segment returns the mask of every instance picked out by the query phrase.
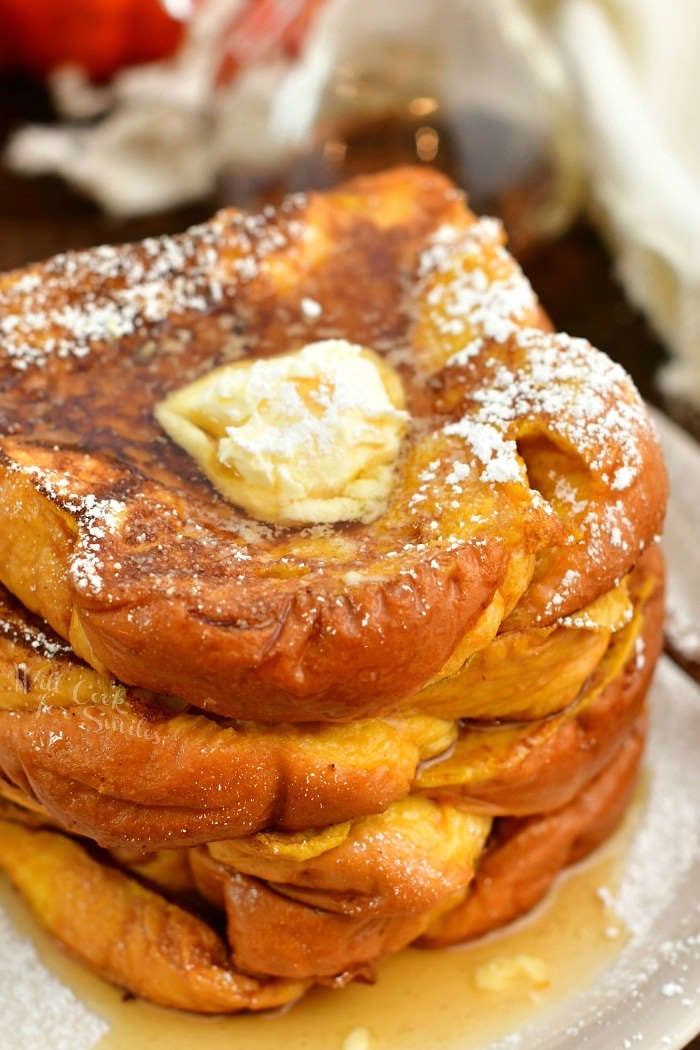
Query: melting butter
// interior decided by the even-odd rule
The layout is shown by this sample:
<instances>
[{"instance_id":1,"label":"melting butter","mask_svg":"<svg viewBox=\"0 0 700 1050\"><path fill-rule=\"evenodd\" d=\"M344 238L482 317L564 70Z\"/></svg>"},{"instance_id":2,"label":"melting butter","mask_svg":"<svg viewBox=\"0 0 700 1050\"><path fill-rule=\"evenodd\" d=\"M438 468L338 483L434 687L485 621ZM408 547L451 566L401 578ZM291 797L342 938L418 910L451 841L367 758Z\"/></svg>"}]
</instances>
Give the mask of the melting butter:
<instances>
[{"instance_id":1,"label":"melting butter","mask_svg":"<svg viewBox=\"0 0 700 1050\"><path fill-rule=\"evenodd\" d=\"M397 373L373 351L343 340L335 339L311 343L294 352L269 358L238 362L218 368L164 399L155 409L156 418L169 436L196 460L208 478L225 497L258 519L276 523L306 524L353 520L371 521L384 508L393 479L393 469L408 422L402 385Z\"/></svg>"}]
</instances>

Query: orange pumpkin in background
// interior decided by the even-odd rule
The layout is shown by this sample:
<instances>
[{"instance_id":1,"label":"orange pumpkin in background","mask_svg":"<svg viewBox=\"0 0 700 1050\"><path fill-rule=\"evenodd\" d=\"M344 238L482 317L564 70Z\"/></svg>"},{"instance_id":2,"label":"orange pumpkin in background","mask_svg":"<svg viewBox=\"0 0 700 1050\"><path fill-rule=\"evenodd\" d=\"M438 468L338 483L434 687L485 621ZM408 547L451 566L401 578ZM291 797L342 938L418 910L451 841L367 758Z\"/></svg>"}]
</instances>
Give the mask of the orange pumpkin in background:
<instances>
[{"instance_id":1,"label":"orange pumpkin in background","mask_svg":"<svg viewBox=\"0 0 700 1050\"><path fill-rule=\"evenodd\" d=\"M0 0L0 63L3 67L22 68L41 76L58 65L68 63L79 64L93 79L106 79L123 66L157 59L172 53L178 46L183 34L183 23L170 16L161 0Z\"/></svg>"},{"instance_id":2,"label":"orange pumpkin in background","mask_svg":"<svg viewBox=\"0 0 700 1050\"><path fill-rule=\"evenodd\" d=\"M177 49L185 33L187 19L208 0L184 0L170 6L166 0L0 0L0 68L22 68L40 76L65 63L78 64L95 80L106 80L123 67L166 57ZM326 0L231 0L231 18L222 35L217 80L221 85L234 79L239 69L276 50L290 58L296 56L316 12ZM182 10L182 22L167 12L169 8Z\"/></svg>"}]
</instances>

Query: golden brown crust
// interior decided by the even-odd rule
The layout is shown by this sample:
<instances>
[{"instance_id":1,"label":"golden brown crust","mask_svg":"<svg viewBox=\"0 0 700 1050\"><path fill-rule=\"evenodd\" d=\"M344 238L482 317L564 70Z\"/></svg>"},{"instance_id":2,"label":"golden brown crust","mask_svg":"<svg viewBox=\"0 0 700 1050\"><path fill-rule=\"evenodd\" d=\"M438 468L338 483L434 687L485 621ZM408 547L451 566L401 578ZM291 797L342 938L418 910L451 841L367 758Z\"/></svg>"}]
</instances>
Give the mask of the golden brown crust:
<instances>
[{"instance_id":1,"label":"golden brown crust","mask_svg":"<svg viewBox=\"0 0 700 1050\"><path fill-rule=\"evenodd\" d=\"M349 826L328 829L317 836L313 834L294 836L261 834L243 839L209 843L206 848L211 857L227 869L270 882L280 892L331 911L360 916L427 912L467 884L492 822L487 817L475 816L449 803L437 802L415 795L391 804L383 813L349 822Z\"/></svg>"},{"instance_id":2,"label":"golden brown crust","mask_svg":"<svg viewBox=\"0 0 700 1050\"><path fill-rule=\"evenodd\" d=\"M548 814L519 819L501 819L496 824L493 840L480 862L476 876L462 903L434 920L419 943L425 947L438 947L472 939L508 923L534 906L546 893L559 871L589 853L614 830L622 816L634 790L643 748L646 718L642 715L605 769L565 806Z\"/></svg>"},{"instance_id":3,"label":"golden brown crust","mask_svg":"<svg viewBox=\"0 0 700 1050\"><path fill-rule=\"evenodd\" d=\"M555 333L493 220L476 220L446 179L425 169L402 169L355 180L327 194L293 198L255 218L230 211L181 236L63 256L0 279L0 579L34 615L0 593L0 862L47 927L99 974L155 1002L203 1012L254 1010L288 1003L314 982L336 985L372 977L373 963L420 937L423 944L451 943L501 925L539 901L559 869L585 853L612 830L629 798L644 739L644 698L661 644L663 568L654 543L663 515L667 484L655 434L637 392L622 370L585 342ZM382 354L402 378L410 417L387 506L374 519L306 528L260 523L225 501L155 420L154 409L167 395L226 363L281 354L328 337L350 341ZM86 849L65 832L97 841Z\"/></svg>"},{"instance_id":4,"label":"golden brown crust","mask_svg":"<svg viewBox=\"0 0 700 1050\"><path fill-rule=\"evenodd\" d=\"M644 721L641 717L608 766L572 801L552 814L496 821L492 843L477 863L475 879L464 879L460 893L447 884L441 901L433 898L418 914L389 907L377 912L365 900L352 904L339 890L319 892L223 872L224 902L227 911L229 938L238 965L246 971L292 977L338 977L342 983L356 972L363 976L367 965L417 939L422 946L431 947L469 939L500 927L531 908L544 896L558 872L594 848L614 830L623 814L634 788L644 741ZM410 879L410 872L397 870L397 888ZM293 931L300 930L300 948L295 952ZM464 901L451 908L449 899L465 895ZM272 927L268 929L266 915L270 914ZM421 931L410 936L411 927Z\"/></svg>"},{"instance_id":5,"label":"golden brown crust","mask_svg":"<svg viewBox=\"0 0 700 1050\"><path fill-rule=\"evenodd\" d=\"M247 834L262 827L302 828L340 821L381 810L409 791L419 763L450 746L457 731L450 722L417 716L389 721L373 719L343 725L261 726L251 723L223 724L166 698L128 689L79 662L47 625L32 617L0 587L0 769L25 798L43 803L69 830L92 837L104 845L139 845L147 848L208 841L214 836Z\"/></svg>"},{"instance_id":6,"label":"golden brown crust","mask_svg":"<svg viewBox=\"0 0 700 1050\"><path fill-rule=\"evenodd\" d=\"M534 721L560 711L574 702L604 655L615 630L619 630L630 611L626 577L619 596L612 592L605 596L608 605L617 606L613 623L593 623L585 611L573 619L577 622L560 621L552 625L499 634L491 643L479 650L455 673L439 678L419 691L412 702L415 709L445 718L465 719L470 723L504 721Z\"/></svg>"},{"instance_id":7,"label":"golden brown crust","mask_svg":"<svg viewBox=\"0 0 700 1050\"><path fill-rule=\"evenodd\" d=\"M206 1013L220 1013L273 1008L299 997L307 987L303 983L256 979L234 971L230 965L226 945L207 924L121 873L94 859L76 842L55 832L31 830L9 820L0 822L0 864L24 896L42 923L74 954L98 974L136 994L159 1004Z\"/></svg>"},{"instance_id":8,"label":"golden brown crust","mask_svg":"<svg viewBox=\"0 0 700 1050\"><path fill-rule=\"evenodd\" d=\"M564 807L609 762L639 717L662 646L664 613L663 562L657 547L648 549L631 579L631 591L636 594L638 622L615 635L607 654L592 676L585 694L571 710L519 730L503 729L504 743L499 747L498 738L479 730L466 730L444 762L430 763L424 773L418 775L414 789L423 789L435 797L459 797L472 811L498 815L522 816ZM497 746L498 750L492 760L491 751Z\"/></svg>"},{"instance_id":9,"label":"golden brown crust","mask_svg":"<svg viewBox=\"0 0 700 1050\"><path fill-rule=\"evenodd\" d=\"M301 980L310 979L339 986L358 978L372 979L374 962L404 948L423 932L429 917L425 913L408 912L389 914L366 913L351 915L321 910L281 895L268 885L236 873L228 874L224 889L227 918L227 933L236 967L251 974L274 974L288 979Z\"/></svg>"},{"instance_id":10,"label":"golden brown crust","mask_svg":"<svg viewBox=\"0 0 700 1050\"><path fill-rule=\"evenodd\" d=\"M610 588L651 540L661 521L665 480L654 435L632 384L596 350L550 334L530 290L489 224L476 223L444 178L420 168L358 179L332 194L287 202L277 213L252 219L226 212L186 236L66 256L0 279L5 353L0 401L3 434L0 470L0 575L29 608L44 615L84 659L133 685L179 696L195 705L231 717L268 721L342 720L390 711L448 664L483 644L484 612L493 609L492 635L528 586L538 551L535 585L516 617L520 625L551 622ZM371 525L341 524L319 536L259 526L218 497L187 457L158 431L152 408L168 391L241 354L265 356L321 336L339 336L384 352L401 370L414 423L387 512ZM568 459L550 489L574 472L582 481L585 511L574 511L559 488L555 513L542 501L526 447L544 436ZM451 294L468 315L481 280L470 283L472 272L488 278L487 324L472 310L464 361L425 361L456 322ZM321 317L310 323L300 307L304 296L321 303ZM518 441L531 476L530 484L515 450ZM430 298L447 281L450 295ZM421 498L429 474L430 499Z\"/></svg>"},{"instance_id":11,"label":"golden brown crust","mask_svg":"<svg viewBox=\"0 0 700 1050\"><path fill-rule=\"evenodd\" d=\"M411 838L398 853L409 853L384 867L387 880L377 894L353 894L353 888L367 881L372 858L381 857L381 844L367 837L368 864L352 851L353 836L338 864L320 854L314 871L308 872L302 860L293 868L281 866L278 875L300 883L266 881L244 875L215 859L203 846L185 852L202 898L226 912L233 968L222 941L203 922L109 865L108 858L94 859L64 835L21 826L11 820L0 821L0 863L30 902L40 920L75 953L106 978L154 1001L208 1013L264 1008L298 996L311 981L341 985L355 977L370 978L372 963L419 937L423 946L437 946L473 937L504 924L538 902L561 867L580 858L613 830L630 798L643 745L644 717L640 717L608 766L567 806L545 815L497 821L486 853L479 859L471 888L473 866L465 854L461 874L441 882L439 869L450 875L443 858L429 856L435 848L421 821L412 825ZM414 892L411 852L435 869L419 893ZM180 891L169 872L162 882L166 894ZM448 821L443 830L448 854L453 827ZM478 836L467 849L469 856L479 849ZM121 861L138 871L132 856Z\"/></svg>"},{"instance_id":12,"label":"golden brown crust","mask_svg":"<svg viewBox=\"0 0 700 1050\"><path fill-rule=\"evenodd\" d=\"M339 726L288 726L222 725L157 697L127 690L76 661L47 627L27 617L12 599L0 597L0 711L0 769L26 796L42 803L65 827L108 846L129 845L153 848L245 835L263 828L301 829L328 825L378 811L415 789L443 798L456 797L480 812L524 814L560 807L607 761L640 709L660 644L662 566L654 548L643 557L629 580L637 618L614 637L607 654L577 702L559 715L521 726L464 726L458 736L454 723L418 716L388 721L375 719ZM641 629L646 661L627 655Z\"/></svg>"},{"instance_id":13,"label":"golden brown crust","mask_svg":"<svg viewBox=\"0 0 700 1050\"><path fill-rule=\"evenodd\" d=\"M641 455L644 465L621 499L618 491L589 474L578 461L576 448L562 449L537 436L521 442L520 449L527 464L530 480L567 524L576 542L538 552L533 577L526 591L500 628L503 633L520 629L533 623L546 623L574 612L592 597L602 593L601 584L613 574L618 580L627 572L637 550L641 550L638 535L658 538L662 529L668 490L668 484L661 448L651 427L642 440ZM612 448L604 472L613 477L621 468L618 450Z\"/></svg>"},{"instance_id":14,"label":"golden brown crust","mask_svg":"<svg viewBox=\"0 0 700 1050\"><path fill-rule=\"evenodd\" d=\"M214 843L191 852L192 868L202 893L215 905L226 909L229 939L236 965L247 972L302 978L332 978L343 983L355 975L372 973L368 968L377 959L406 945L424 929L431 914L457 895L469 882L491 822L424 799L410 798L391 806L384 814L354 822L340 843L329 848L296 841L285 844L281 835L272 843L264 835L250 841ZM322 850L308 857L309 847Z\"/></svg>"},{"instance_id":15,"label":"golden brown crust","mask_svg":"<svg viewBox=\"0 0 700 1050\"><path fill-rule=\"evenodd\" d=\"M207 841L214 835L242 835L266 826L298 828L334 822L381 809L409 791L421 751L409 735L386 725L369 726L363 740L360 726L348 734L308 733L295 740L294 727L273 731L221 729L202 718L176 718L164 724L150 722L134 709L110 711L91 707L0 713L0 766L13 783L44 804L69 830L92 837L107 847L130 843L154 847ZM352 736L368 745L366 751L347 752L342 745Z\"/></svg>"}]
</instances>

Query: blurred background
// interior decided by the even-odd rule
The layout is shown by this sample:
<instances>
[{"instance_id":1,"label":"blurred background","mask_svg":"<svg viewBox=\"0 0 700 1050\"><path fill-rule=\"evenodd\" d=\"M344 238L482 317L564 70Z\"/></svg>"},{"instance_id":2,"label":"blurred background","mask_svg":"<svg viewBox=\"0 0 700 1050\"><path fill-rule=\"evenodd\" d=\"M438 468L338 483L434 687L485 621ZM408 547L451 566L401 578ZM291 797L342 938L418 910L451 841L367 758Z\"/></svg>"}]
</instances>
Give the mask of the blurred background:
<instances>
[{"instance_id":1,"label":"blurred background","mask_svg":"<svg viewBox=\"0 0 700 1050\"><path fill-rule=\"evenodd\" d=\"M644 393L700 436L700 145L694 128L698 88L695 52L700 33L700 4L688 0L548 0L264 0L0 0L0 269L66 249L179 229L224 205L255 206L291 190L325 187L355 173L407 162L437 165L468 191L473 208L502 216L512 245L558 327L587 336L630 369Z\"/></svg>"}]
</instances>

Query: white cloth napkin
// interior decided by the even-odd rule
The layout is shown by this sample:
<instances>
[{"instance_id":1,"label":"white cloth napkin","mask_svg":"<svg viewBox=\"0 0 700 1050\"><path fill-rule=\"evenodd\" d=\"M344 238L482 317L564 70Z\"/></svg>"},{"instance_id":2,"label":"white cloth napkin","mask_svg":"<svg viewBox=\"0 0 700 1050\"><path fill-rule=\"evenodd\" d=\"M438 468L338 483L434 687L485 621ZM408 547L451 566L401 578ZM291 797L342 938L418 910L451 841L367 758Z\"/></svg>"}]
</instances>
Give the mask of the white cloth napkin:
<instances>
[{"instance_id":1,"label":"white cloth napkin","mask_svg":"<svg viewBox=\"0 0 700 1050\"><path fill-rule=\"evenodd\" d=\"M595 212L611 238L619 272L630 297L644 310L675 356L661 377L667 389L700 405L700 133L698 123L700 96L700 2L691 0L566 0L559 4L553 22L554 32L576 83L585 144L584 161L588 171Z\"/></svg>"}]
</instances>

